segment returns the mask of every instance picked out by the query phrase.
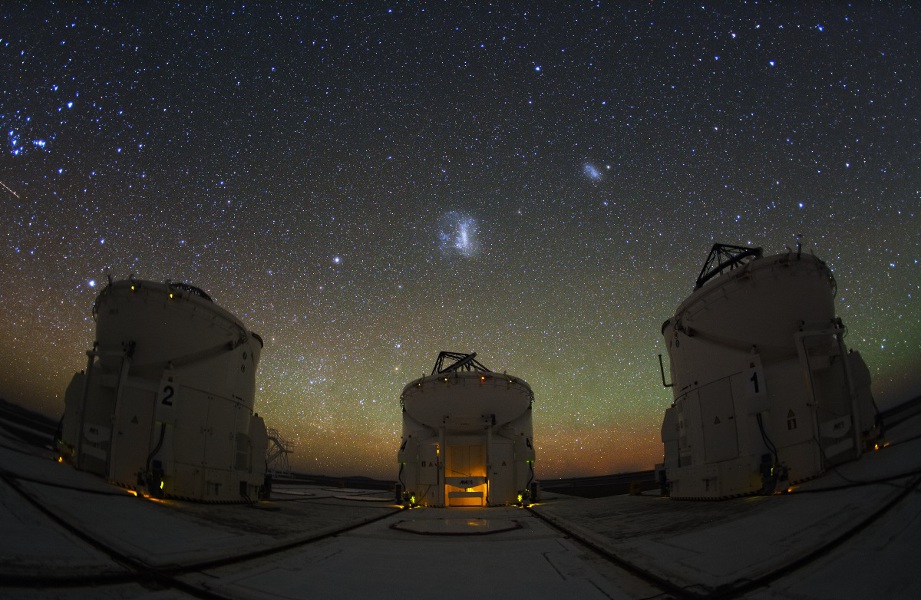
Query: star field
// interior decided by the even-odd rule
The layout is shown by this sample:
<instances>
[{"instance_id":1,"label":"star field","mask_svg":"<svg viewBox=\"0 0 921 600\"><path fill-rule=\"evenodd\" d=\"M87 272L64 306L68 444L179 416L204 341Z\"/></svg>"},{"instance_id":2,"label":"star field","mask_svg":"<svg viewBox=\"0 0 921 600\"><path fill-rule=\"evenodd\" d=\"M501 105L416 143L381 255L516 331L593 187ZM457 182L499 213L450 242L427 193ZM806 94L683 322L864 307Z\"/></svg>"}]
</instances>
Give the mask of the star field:
<instances>
[{"instance_id":1,"label":"star field","mask_svg":"<svg viewBox=\"0 0 921 600\"><path fill-rule=\"evenodd\" d=\"M666 352L659 328L688 294L713 242L762 246L771 255L798 243L830 264L838 283L837 310L849 329L847 344L865 356L882 407L921 393L921 15L910 3L867 6L716 3L344 3L232 2L211 4L7 2L0 9L0 323L0 394L59 417L68 380L84 365L95 334L90 309L107 276L188 282L204 290L266 341L257 378L256 410L295 444L292 465L307 472L394 478L401 423L399 396L404 384L430 371L439 350L474 351L485 366L521 377L533 387L538 476L545 478L651 468L662 456L659 425L672 396L661 384L657 354Z\"/></svg>"}]
</instances>

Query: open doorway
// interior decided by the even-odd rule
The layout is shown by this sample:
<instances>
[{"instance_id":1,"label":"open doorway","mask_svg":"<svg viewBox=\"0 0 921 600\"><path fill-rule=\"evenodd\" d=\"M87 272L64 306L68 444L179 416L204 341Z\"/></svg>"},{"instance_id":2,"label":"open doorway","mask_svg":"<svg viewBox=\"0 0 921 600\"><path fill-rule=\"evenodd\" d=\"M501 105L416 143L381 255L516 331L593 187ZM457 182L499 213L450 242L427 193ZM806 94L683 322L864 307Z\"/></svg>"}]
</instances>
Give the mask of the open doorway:
<instances>
[{"instance_id":1,"label":"open doorway","mask_svg":"<svg viewBox=\"0 0 921 600\"><path fill-rule=\"evenodd\" d=\"M445 459L445 495L448 506L485 506L487 497L486 446L482 444L447 445Z\"/></svg>"}]
</instances>

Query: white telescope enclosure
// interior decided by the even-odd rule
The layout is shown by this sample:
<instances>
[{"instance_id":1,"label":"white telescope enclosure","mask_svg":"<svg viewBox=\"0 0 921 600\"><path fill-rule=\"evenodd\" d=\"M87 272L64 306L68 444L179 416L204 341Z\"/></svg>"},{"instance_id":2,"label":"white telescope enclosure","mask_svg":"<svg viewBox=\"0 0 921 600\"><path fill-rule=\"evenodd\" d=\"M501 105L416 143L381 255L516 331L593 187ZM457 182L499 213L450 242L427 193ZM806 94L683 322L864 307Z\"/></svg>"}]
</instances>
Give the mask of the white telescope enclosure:
<instances>
[{"instance_id":1,"label":"white telescope enclosure","mask_svg":"<svg viewBox=\"0 0 921 600\"><path fill-rule=\"evenodd\" d=\"M58 450L80 470L96 473L111 482L137 490L139 494L219 502L255 500L263 490L267 436L264 420L254 413L255 375L263 344L260 337L246 328L240 320L213 302L202 290L184 283L161 283L131 279L111 282L97 296L92 311L96 324L96 340L88 354L87 369L74 376L65 394L65 410Z\"/></svg>"},{"instance_id":2,"label":"white telescope enclosure","mask_svg":"<svg viewBox=\"0 0 921 600\"><path fill-rule=\"evenodd\" d=\"M661 327L668 351L671 384L673 405L666 410L662 427L664 460L657 470L664 492L675 498L723 498L754 493L765 493L817 476L830 467L857 458L878 436L875 405L870 392L870 373L859 353L847 349L844 340L846 329L835 311L836 282L827 264L810 254L803 254L801 248L766 257L760 248L715 244L698 277L694 291Z\"/></svg>"},{"instance_id":3,"label":"white telescope enclosure","mask_svg":"<svg viewBox=\"0 0 921 600\"><path fill-rule=\"evenodd\" d=\"M406 384L401 396L403 420L401 445L398 454L400 495L407 504L429 506L483 506L521 504L536 499L537 485L535 480L532 417L533 391L524 380L508 374L492 372L475 359L476 355L444 351L439 354L431 374Z\"/></svg>"}]
</instances>

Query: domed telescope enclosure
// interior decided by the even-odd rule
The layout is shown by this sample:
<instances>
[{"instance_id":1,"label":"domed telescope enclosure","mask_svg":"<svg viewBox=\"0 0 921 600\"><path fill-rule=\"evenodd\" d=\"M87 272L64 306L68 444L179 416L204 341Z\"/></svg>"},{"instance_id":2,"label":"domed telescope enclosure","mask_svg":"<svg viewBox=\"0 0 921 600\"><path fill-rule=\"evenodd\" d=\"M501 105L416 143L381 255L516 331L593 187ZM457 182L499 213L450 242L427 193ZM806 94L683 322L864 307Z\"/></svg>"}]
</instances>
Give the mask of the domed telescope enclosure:
<instances>
[{"instance_id":1,"label":"domed telescope enclosure","mask_svg":"<svg viewBox=\"0 0 921 600\"><path fill-rule=\"evenodd\" d=\"M837 284L826 264L811 254L803 254L799 245L795 251L765 257L761 248L715 244L699 274L694 291L662 326L670 363L671 383L662 383L672 388L674 401L663 419L664 462L656 468L664 491L674 498L718 499L753 493L772 493L775 489L815 477L837 464L855 459L879 437L875 406L870 391L870 374L859 353L847 349L844 342L846 330L833 305Z\"/></svg>"},{"instance_id":2,"label":"domed telescope enclosure","mask_svg":"<svg viewBox=\"0 0 921 600\"><path fill-rule=\"evenodd\" d=\"M519 504L535 501L538 487L535 480L532 417L533 392L526 382L512 375L492 372L476 360L476 353L467 354L443 351L439 354L431 374L406 384L401 396L403 422L402 442L398 453L400 497L407 504L429 506L485 506Z\"/></svg>"},{"instance_id":3,"label":"domed telescope enclosure","mask_svg":"<svg viewBox=\"0 0 921 600\"><path fill-rule=\"evenodd\" d=\"M154 497L171 497L220 502L255 500L263 489L267 435L263 420L253 412L256 370L263 344L261 338L195 286L179 283L161 283L131 279L111 282L97 296L92 312L96 322L96 340L88 355L87 369L74 376L65 394L65 410L59 445L60 454L79 469L101 475L109 481Z\"/></svg>"}]
</instances>

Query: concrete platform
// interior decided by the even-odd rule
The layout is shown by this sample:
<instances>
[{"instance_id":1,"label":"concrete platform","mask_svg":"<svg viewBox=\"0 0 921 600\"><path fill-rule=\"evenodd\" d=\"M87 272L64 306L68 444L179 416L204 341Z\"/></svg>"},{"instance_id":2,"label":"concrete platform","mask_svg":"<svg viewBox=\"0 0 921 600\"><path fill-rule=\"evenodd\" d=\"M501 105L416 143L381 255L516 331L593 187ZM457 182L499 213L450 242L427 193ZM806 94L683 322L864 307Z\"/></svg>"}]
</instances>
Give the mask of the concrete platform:
<instances>
[{"instance_id":1,"label":"concrete platform","mask_svg":"<svg viewBox=\"0 0 921 600\"><path fill-rule=\"evenodd\" d=\"M586 598L710 597L734 589L727 597L822 599L858 597L919 598L921 585L914 558L921 532L921 496L917 493L921 467L921 417L915 417L888 433L891 446L843 466L782 496L754 497L716 502L674 501L651 494L590 499L548 494L530 510L515 507L402 509L381 492L303 486L275 489L273 500L252 505L217 505L139 499L90 475L52 461L50 452L5 434L0 439L0 593L3 598L303 598L307 596L401 598L411 595L437 595L440 599L477 597ZM669 585L670 593L631 572L638 569ZM147 570L168 574L168 583L141 575Z\"/></svg>"}]
</instances>

